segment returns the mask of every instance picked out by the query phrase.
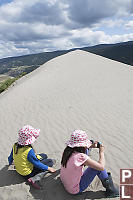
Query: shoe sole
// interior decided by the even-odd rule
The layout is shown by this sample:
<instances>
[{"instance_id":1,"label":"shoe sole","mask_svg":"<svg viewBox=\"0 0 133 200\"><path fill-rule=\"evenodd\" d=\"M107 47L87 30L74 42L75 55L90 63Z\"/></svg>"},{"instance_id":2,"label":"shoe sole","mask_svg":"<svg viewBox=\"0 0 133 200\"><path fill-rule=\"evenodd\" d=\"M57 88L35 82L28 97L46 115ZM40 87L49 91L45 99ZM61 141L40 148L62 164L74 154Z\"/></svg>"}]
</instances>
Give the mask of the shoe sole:
<instances>
[{"instance_id":1,"label":"shoe sole","mask_svg":"<svg viewBox=\"0 0 133 200\"><path fill-rule=\"evenodd\" d=\"M36 189L40 190L42 188L38 187L40 186L35 183L36 182L31 181L33 180L29 178L28 181L29 185L30 184Z\"/></svg>"}]
</instances>

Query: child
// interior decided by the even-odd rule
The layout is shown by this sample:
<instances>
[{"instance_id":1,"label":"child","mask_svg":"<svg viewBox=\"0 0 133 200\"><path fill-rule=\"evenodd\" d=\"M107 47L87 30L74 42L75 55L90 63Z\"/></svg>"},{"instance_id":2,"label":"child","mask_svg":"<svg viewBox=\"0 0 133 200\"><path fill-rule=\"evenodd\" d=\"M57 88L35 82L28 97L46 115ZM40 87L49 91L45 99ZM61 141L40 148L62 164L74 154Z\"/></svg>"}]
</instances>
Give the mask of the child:
<instances>
[{"instance_id":1,"label":"child","mask_svg":"<svg viewBox=\"0 0 133 200\"><path fill-rule=\"evenodd\" d=\"M25 126L19 130L18 135L19 135L17 144L16 142L13 147L9 157L8 156L9 165L10 165L14 162L15 167L17 172L22 176L37 189L41 189L40 188L36 181L35 175L39 174L37 173L48 171L53 173L54 171L55 173L55 169L53 168L52 167L54 163L53 163L52 159L47 159L47 155L45 154L36 155L32 145L40 134L40 129L36 129L29 125L27 125Z\"/></svg>"},{"instance_id":2,"label":"child","mask_svg":"<svg viewBox=\"0 0 133 200\"><path fill-rule=\"evenodd\" d=\"M83 192L90 184L93 180L96 175L98 176L102 183L103 187L107 188L106 189L106 197L115 197L119 196L119 192L115 187L112 180L111 173L107 173L105 169L104 168L105 163L104 152L104 148L102 144L100 145L99 150L99 160L98 162L91 159L86 153L89 147L90 148L96 148L97 146L97 142L93 143L89 140L85 131L79 130L75 130L71 135L70 139L67 143L66 142L67 146L64 151L63 154L61 162L61 166L60 177L63 184L65 188L69 193L73 194L77 194ZM88 167L83 173L83 168L86 164Z\"/></svg>"}]
</instances>

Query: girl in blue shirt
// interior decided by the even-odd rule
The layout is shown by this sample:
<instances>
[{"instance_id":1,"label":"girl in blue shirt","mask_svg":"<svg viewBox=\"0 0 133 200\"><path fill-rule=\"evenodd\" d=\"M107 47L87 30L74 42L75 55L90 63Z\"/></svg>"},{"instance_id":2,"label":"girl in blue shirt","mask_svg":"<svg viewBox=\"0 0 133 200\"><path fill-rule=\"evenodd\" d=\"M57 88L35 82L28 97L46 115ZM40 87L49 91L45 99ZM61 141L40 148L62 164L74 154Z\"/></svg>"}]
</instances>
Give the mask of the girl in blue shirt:
<instances>
[{"instance_id":1,"label":"girl in blue shirt","mask_svg":"<svg viewBox=\"0 0 133 200\"><path fill-rule=\"evenodd\" d=\"M46 154L42 154L36 155L32 145L40 134L40 129L36 129L31 126L27 125L22 128L19 131L18 136L19 134L18 142L14 144L9 157L8 156L9 165L10 165L14 162L15 167L17 172L22 176L37 189L40 189L39 185L36 182L34 177L39 173L48 171L53 173L53 172L57 171L53 168L52 169L53 164L54 164L52 159L48 159Z\"/></svg>"}]
</instances>

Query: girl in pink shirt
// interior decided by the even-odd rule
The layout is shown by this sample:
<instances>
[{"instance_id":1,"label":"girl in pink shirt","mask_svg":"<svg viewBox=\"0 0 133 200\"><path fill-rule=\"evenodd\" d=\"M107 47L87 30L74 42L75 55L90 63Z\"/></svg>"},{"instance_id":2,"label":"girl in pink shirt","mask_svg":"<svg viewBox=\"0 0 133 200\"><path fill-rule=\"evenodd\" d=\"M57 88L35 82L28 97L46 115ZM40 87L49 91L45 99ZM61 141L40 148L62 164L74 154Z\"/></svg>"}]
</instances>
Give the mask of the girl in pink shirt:
<instances>
[{"instance_id":1,"label":"girl in pink shirt","mask_svg":"<svg viewBox=\"0 0 133 200\"><path fill-rule=\"evenodd\" d=\"M106 192L105 193L106 197L118 197L119 195L119 190L114 186L113 181L111 175L111 173L107 173L105 169L104 168L105 163L104 152L104 146L101 144L98 146L98 142L93 143L89 140L87 135L85 131L79 130L75 130L71 135L70 139L67 143L66 142L67 146L64 151L62 156L61 165L60 177L63 184L65 188L69 193L73 194L77 194L82 192L88 187L95 177L97 175L101 181L104 188L105 187L106 188ZM99 149L99 160L98 162L91 159L87 154L88 150L91 148L97 148L97 145ZM88 167L84 172L83 169L86 164Z\"/></svg>"}]
</instances>

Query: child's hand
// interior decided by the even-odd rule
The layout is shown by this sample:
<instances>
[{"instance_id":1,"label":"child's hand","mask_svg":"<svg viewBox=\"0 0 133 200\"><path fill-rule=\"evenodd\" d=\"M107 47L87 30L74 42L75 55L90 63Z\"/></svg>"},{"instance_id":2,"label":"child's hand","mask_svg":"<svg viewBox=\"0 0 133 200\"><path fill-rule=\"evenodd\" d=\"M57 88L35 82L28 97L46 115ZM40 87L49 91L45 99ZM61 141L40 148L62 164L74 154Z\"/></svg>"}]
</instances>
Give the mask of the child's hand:
<instances>
[{"instance_id":1,"label":"child's hand","mask_svg":"<svg viewBox=\"0 0 133 200\"><path fill-rule=\"evenodd\" d=\"M50 167L48 167L48 171L52 173L56 172L56 170L54 168Z\"/></svg>"},{"instance_id":2,"label":"child's hand","mask_svg":"<svg viewBox=\"0 0 133 200\"><path fill-rule=\"evenodd\" d=\"M103 145L100 145L99 152L99 153L103 152L104 154L105 148Z\"/></svg>"},{"instance_id":3,"label":"child's hand","mask_svg":"<svg viewBox=\"0 0 133 200\"><path fill-rule=\"evenodd\" d=\"M94 143L92 144L90 148L97 148L97 145L98 141L94 141Z\"/></svg>"},{"instance_id":4,"label":"child's hand","mask_svg":"<svg viewBox=\"0 0 133 200\"><path fill-rule=\"evenodd\" d=\"M94 142L91 146L90 148L101 148L99 147L103 144L101 142L95 141Z\"/></svg>"}]
</instances>

